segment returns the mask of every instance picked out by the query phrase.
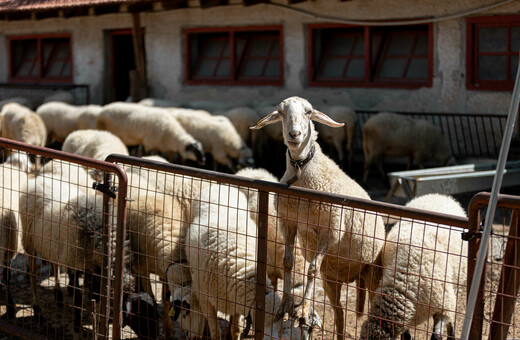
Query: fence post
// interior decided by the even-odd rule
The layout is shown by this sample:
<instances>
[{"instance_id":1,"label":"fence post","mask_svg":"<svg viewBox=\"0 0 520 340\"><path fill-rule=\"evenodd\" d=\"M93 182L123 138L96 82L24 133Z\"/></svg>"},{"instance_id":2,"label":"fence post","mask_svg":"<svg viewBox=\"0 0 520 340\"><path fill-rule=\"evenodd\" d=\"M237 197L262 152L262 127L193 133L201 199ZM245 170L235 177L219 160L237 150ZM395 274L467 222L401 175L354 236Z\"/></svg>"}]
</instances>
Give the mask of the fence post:
<instances>
[{"instance_id":1,"label":"fence post","mask_svg":"<svg viewBox=\"0 0 520 340\"><path fill-rule=\"evenodd\" d=\"M497 293L492 321L490 327L490 334L489 339L506 339L508 334L512 315L514 311L516 299L520 286L520 278L518 277L520 265L520 237L519 222L520 214L519 210L514 210L512 215L506 249L504 254L502 270Z\"/></svg>"},{"instance_id":2,"label":"fence post","mask_svg":"<svg viewBox=\"0 0 520 340\"><path fill-rule=\"evenodd\" d=\"M268 229L268 218L269 213L268 209L269 205L269 192L259 190L258 193L259 210L258 221L257 244L257 264L256 297L255 320L255 340L262 340L264 335L265 302L266 282L267 245Z\"/></svg>"}]
</instances>

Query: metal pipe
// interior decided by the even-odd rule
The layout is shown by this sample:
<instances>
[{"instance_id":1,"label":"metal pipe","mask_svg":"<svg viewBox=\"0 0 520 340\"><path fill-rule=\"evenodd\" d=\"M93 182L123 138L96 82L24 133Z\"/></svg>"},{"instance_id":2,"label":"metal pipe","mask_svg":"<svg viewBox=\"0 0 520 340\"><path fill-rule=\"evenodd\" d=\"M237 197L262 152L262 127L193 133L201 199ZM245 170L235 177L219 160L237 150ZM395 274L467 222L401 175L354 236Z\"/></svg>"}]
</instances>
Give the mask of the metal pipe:
<instances>
[{"instance_id":1,"label":"metal pipe","mask_svg":"<svg viewBox=\"0 0 520 340\"><path fill-rule=\"evenodd\" d=\"M497 164L497 168L492 187L490 201L486 214L483 234L479 249L475 272L471 284L470 292L468 299L462 332L460 340L468 340L469 334L481 278L487 256L487 249L491 232L491 228L497 204L499 191L502 183L503 174L511 141L513 135L516 118L518 112L520 97L520 66L517 73L508 117L506 123L506 127L500 152Z\"/></svg>"}]
</instances>

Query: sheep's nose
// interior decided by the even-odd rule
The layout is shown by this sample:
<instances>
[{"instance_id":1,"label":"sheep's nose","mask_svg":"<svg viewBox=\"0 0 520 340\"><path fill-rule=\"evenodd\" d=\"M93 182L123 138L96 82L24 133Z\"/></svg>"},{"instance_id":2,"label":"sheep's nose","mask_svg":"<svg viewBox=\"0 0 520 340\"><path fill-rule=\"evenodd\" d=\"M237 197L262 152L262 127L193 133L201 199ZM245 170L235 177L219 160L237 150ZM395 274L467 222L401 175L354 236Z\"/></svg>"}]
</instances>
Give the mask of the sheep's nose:
<instances>
[{"instance_id":1,"label":"sheep's nose","mask_svg":"<svg viewBox=\"0 0 520 340\"><path fill-rule=\"evenodd\" d=\"M300 136L301 132L297 131L290 131L289 134L292 138L296 138L296 137Z\"/></svg>"}]
</instances>

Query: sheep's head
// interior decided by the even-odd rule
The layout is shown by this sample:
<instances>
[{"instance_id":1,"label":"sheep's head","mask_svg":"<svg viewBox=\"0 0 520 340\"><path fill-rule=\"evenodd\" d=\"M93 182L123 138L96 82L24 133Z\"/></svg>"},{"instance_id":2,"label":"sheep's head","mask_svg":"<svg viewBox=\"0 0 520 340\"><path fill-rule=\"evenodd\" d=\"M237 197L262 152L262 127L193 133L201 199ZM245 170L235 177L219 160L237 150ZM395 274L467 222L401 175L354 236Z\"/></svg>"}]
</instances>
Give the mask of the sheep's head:
<instances>
[{"instance_id":1,"label":"sheep's head","mask_svg":"<svg viewBox=\"0 0 520 340\"><path fill-rule=\"evenodd\" d=\"M282 122L283 129L282 130L284 142L289 149L298 149L306 145L310 138L316 139L316 135L313 125L311 121L315 121L333 127L341 127L345 123L338 123L323 113L313 108L311 104L305 99L298 97L289 97L281 102L278 106L277 110L271 113L259 121L256 126L250 128L253 129L259 129L267 125L278 122Z\"/></svg>"},{"instance_id":2,"label":"sheep's head","mask_svg":"<svg viewBox=\"0 0 520 340\"><path fill-rule=\"evenodd\" d=\"M184 157L185 159L189 159L195 161L200 165L204 165L206 161L204 150L202 145L200 141L196 141L192 143L187 145L185 149Z\"/></svg>"},{"instance_id":3,"label":"sheep's head","mask_svg":"<svg viewBox=\"0 0 520 340\"><path fill-rule=\"evenodd\" d=\"M254 159L252 150L244 143L242 143L242 147L239 151L238 162L238 169L249 167L253 167L255 165L255 161Z\"/></svg>"},{"instance_id":4,"label":"sheep's head","mask_svg":"<svg viewBox=\"0 0 520 340\"><path fill-rule=\"evenodd\" d=\"M173 317L173 322L179 322L182 330L186 333L186 339L198 338L202 338L205 332L206 321L205 317L200 314L199 309L198 300L192 291L190 286L184 287L175 287L173 294L173 304L169 314Z\"/></svg>"}]
</instances>

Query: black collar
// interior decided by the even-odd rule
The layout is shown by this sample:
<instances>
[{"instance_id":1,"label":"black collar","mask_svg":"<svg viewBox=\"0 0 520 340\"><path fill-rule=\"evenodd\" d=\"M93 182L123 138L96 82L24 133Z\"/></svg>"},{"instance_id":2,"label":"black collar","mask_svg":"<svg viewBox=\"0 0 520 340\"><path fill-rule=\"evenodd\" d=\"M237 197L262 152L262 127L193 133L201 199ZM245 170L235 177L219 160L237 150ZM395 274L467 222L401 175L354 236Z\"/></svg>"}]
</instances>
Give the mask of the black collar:
<instances>
[{"instance_id":1,"label":"black collar","mask_svg":"<svg viewBox=\"0 0 520 340\"><path fill-rule=\"evenodd\" d=\"M287 150L287 152L291 166L296 170L296 174L291 179L286 182L290 186L296 182L301 175L301 168L303 168L312 158L314 156L315 150L314 142L312 142L311 148L309 152L305 158L300 160L294 160L291 156L289 150Z\"/></svg>"}]
</instances>

